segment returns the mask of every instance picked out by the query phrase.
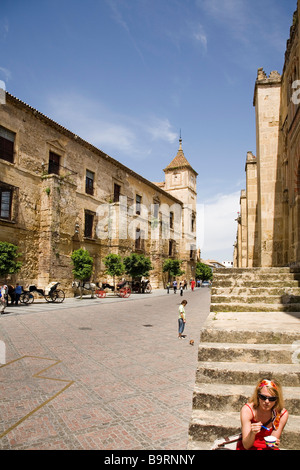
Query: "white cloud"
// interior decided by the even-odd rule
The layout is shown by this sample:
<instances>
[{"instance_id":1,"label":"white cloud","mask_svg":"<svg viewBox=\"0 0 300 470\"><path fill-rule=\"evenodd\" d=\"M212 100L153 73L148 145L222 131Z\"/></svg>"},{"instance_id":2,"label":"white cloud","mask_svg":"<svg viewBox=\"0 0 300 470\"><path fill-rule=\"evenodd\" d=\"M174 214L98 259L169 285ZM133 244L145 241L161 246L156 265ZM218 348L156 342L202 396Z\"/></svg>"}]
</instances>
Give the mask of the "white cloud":
<instances>
[{"instance_id":1,"label":"white cloud","mask_svg":"<svg viewBox=\"0 0 300 470\"><path fill-rule=\"evenodd\" d=\"M197 213L197 236L202 258L213 258L217 259L222 258L220 261L228 259L232 259L233 247L236 238L237 224L236 220L239 209L240 191L229 194L219 194L213 199L205 202L202 212L202 216Z\"/></svg>"},{"instance_id":2,"label":"white cloud","mask_svg":"<svg viewBox=\"0 0 300 470\"><path fill-rule=\"evenodd\" d=\"M226 27L230 32L233 35L241 41L248 42L246 30L248 29L253 20L253 16L249 7L249 2L244 0L196 0L196 4L216 21Z\"/></svg>"},{"instance_id":3,"label":"white cloud","mask_svg":"<svg viewBox=\"0 0 300 470\"><path fill-rule=\"evenodd\" d=\"M125 154L134 159L138 158L143 159L149 156L153 142L160 142L173 143L178 136L172 129L172 125L166 117L148 116L133 117L129 115L122 114L109 109L105 104L87 99L83 96L77 93L70 93L65 95L56 95L49 98L49 110L48 114L54 119L73 132L94 145L113 156L119 153Z\"/></svg>"},{"instance_id":4,"label":"white cloud","mask_svg":"<svg viewBox=\"0 0 300 470\"><path fill-rule=\"evenodd\" d=\"M154 117L150 120L149 124L146 123L146 127L145 128L147 132L151 135L153 140L161 140L166 141L169 143L174 143L178 136L173 130L172 132L172 127L168 119L164 118L160 118Z\"/></svg>"},{"instance_id":5,"label":"white cloud","mask_svg":"<svg viewBox=\"0 0 300 470\"><path fill-rule=\"evenodd\" d=\"M9 31L9 22L7 18L5 17L0 20L0 36L5 40L8 35Z\"/></svg>"},{"instance_id":6,"label":"white cloud","mask_svg":"<svg viewBox=\"0 0 300 470\"><path fill-rule=\"evenodd\" d=\"M205 11L218 20L224 22L233 22L236 24L241 24L247 22L247 9L246 11L247 3L245 0L197 0L198 6L203 7Z\"/></svg>"},{"instance_id":7,"label":"white cloud","mask_svg":"<svg viewBox=\"0 0 300 470\"><path fill-rule=\"evenodd\" d=\"M252 44L253 47L255 37L261 38L267 45L271 45L273 50L275 47L282 55L282 49L285 45L286 41L286 32L282 30L282 14L281 7L273 7L271 0L265 0L266 4L263 8L259 9L259 1L251 2L248 0L196 0L196 5L216 22L225 27L230 35L244 44ZM253 31L255 31L255 35L253 38ZM265 27L268 23L268 28Z\"/></svg>"},{"instance_id":8,"label":"white cloud","mask_svg":"<svg viewBox=\"0 0 300 470\"><path fill-rule=\"evenodd\" d=\"M175 45L178 51L180 51L183 44L191 45L191 41L195 45L200 45L201 50L206 53L207 51L207 44L208 42L207 35L203 26L201 23L189 20L186 20L180 24L179 28L174 31L168 30L166 29L164 32L170 42Z\"/></svg>"},{"instance_id":9,"label":"white cloud","mask_svg":"<svg viewBox=\"0 0 300 470\"><path fill-rule=\"evenodd\" d=\"M128 33L130 33L128 25L124 19L121 11L120 6L116 0L106 0L106 1L110 8L112 13L112 17L114 21L122 27Z\"/></svg>"},{"instance_id":10,"label":"white cloud","mask_svg":"<svg viewBox=\"0 0 300 470\"><path fill-rule=\"evenodd\" d=\"M4 77L5 81L7 81L11 78L11 74L10 70L6 69L8 68L0 67L0 75Z\"/></svg>"},{"instance_id":11,"label":"white cloud","mask_svg":"<svg viewBox=\"0 0 300 470\"><path fill-rule=\"evenodd\" d=\"M145 63L144 57L142 52L132 34L129 27L128 22L125 21L124 16L121 10L123 6L124 9L124 7L128 9L126 2L118 0L106 0L106 2L110 8L112 13L112 17L114 21L124 29L131 41L133 45L133 46L144 63Z\"/></svg>"},{"instance_id":12,"label":"white cloud","mask_svg":"<svg viewBox=\"0 0 300 470\"><path fill-rule=\"evenodd\" d=\"M207 47L207 36L202 25L198 25L197 29L194 31L193 35L196 40L199 41L203 48L206 53Z\"/></svg>"}]
</instances>

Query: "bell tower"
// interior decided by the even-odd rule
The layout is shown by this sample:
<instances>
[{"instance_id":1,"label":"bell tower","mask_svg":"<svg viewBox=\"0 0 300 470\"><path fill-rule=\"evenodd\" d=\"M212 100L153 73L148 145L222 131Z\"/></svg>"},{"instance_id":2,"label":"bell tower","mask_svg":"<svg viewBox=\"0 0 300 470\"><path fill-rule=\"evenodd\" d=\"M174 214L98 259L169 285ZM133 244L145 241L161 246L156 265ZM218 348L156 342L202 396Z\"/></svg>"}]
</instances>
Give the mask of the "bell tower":
<instances>
[{"instance_id":1,"label":"bell tower","mask_svg":"<svg viewBox=\"0 0 300 470\"><path fill-rule=\"evenodd\" d=\"M179 144L179 148L176 156L164 170L165 176L165 183L164 190L168 192L187 205L191 205L194 211L196 211L196 199L197 195L196 188L198 174L191 166L185 156L182 147L182 139L180 134Z\"/></svg>"},{"instance_id":2,"label":"bell tower","mask_svg":"<svg viewBox=\"0 0 300 470\"><path fill-rule=\"evenodd\" d=\"M164 170L165 178L164 190L179 200L183 202L182 219L182 236L178 244L178 258L184 260L183 269L187 278L195 278L195 266L197 253L196 238L197 193L196 189L198 173L194 170L186 158L183 151L181 134L180 132L179 144L179 148L176 156Z\"/></svg>"}]
</instances>

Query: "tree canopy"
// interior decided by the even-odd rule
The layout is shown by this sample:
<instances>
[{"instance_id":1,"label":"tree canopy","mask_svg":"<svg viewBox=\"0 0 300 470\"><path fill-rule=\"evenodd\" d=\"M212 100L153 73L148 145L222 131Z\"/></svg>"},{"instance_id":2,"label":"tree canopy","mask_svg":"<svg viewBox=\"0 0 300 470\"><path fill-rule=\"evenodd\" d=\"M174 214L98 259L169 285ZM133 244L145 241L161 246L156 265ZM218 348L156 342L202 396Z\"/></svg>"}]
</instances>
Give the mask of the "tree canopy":
<instances>
[{"instance_id":1,"label":"tree canopy","mask_svg":"<svg viewBox=\"0 0 300 470\"><path fill-rule=\"evenodd\" d=\"M104 258L103 261L106 267L106 273L114 277L122 275L125 271L125 267L122 261L122 259L120 255L111 253Z\"/></svg>"},{"instance_id":2,"label":"tree canopy","mask_svg":"<svg viewBox=\"0 0 300 470\"><path fill-rule=\"evenodd\" d=\"M80 248L72 253L71 258L74 267L72 271L73 275L74 275L75 279L78 279L82 281L89 281L92 274L93 268L93 259L87 250L83 249L84 248Z\"/></svg>"},{"instance_id":3,"label":"tree canopy","mask_svg":"<svg viewBox=\"0 0 300 470\"><path fill-rule=\"evenodd\" d=\"M16 259L21 255L18 251L20 249L16 245L6 242L0 242L0 277L6 278L7 275L13 274L19 271L22 265L22 263Z\"/></svg>"},{"instance_id":4,"label":"tree canopy","mask_svg":"<svg viewBox=\"0 0 300 470\"><path fill-rule=\"evenodd\" d=\"M203 263L199 262L196 264L196 268L195 273L196 279L207 280L211 280L213 277L213 273L211 268Z\"/></svg>"},{"instance_id":5,"label":"tree canopy","mask_svg":"<svg viewBox=\"0 0 300 470\"><path fill-rule=\"evenodd\" d=\"M185 273L185 271L181 270L181 265L183 261L176 259L166 259L163 265L163 272L167 272L169 273L169 277L172 276L177 277L175 276L179 276Z\"/></svg>"},{"instance_id":6,"label":"tree canopy","mask_svg":"<svg viewBox=\"0 0 300 470\"><path fill-rule=\"evenodd\" d=\"M125 266L125 270L126 274L130 275L133 279L138 278L139 278L143 276L149 277L149 272L152 268L153 269L150 258L146 257L142 254L139 254L133 253L129 256L125 257L123 261Z\"/></svg>"}]
</instances>

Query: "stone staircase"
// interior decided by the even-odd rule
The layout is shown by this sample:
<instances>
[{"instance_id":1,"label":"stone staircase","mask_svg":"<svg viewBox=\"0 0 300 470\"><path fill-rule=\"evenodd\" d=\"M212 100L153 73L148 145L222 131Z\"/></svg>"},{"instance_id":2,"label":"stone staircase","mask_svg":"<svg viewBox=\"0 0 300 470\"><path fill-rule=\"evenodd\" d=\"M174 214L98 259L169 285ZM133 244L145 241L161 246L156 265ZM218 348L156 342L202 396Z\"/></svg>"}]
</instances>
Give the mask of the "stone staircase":
<instances>
[{"instance_id":1,"label":"stone staircase","mask_svg":"<svg viewBox=\"0 0 300 470\"><path fill-rule=\"evenodd\" d=\"M215 270L211 301L211 311L244 311L251 312L287 311L296 312L300 311L300 270L288 268L235 268L231 269L221 269Z\"/></svg>"},{"instance_id":2,"label":"stone staircase","mask_svg":"<svg viewBox=\"0 0 300 470\"><path fill-rule=\"evenodd\" d=\"M210 450L214 441L240 432L240 409L249 399L258 380L262 378L277 378L282 384L286 407L289 412L289 419L281 439L281 449L300 449L300 309L286 312L284 307L298 306L298 273L285 268L257 268L245 270L215 270L212 292L211 312L201 331L198 355L198 363L193 398L193 407L189 430L188 450ZM287 294L292 301L282 303L282 299L287 300ZM225 299L223 304L219 298Z\"/></svg>"}]
</instances>

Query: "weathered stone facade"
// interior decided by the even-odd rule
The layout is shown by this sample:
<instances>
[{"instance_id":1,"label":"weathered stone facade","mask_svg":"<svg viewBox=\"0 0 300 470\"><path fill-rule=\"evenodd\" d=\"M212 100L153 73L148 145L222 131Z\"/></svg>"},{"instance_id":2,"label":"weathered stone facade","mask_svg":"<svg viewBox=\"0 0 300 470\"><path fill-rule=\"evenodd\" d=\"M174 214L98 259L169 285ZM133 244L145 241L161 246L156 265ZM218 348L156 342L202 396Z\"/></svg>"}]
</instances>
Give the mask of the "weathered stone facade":
<instances>
[{"instance_id":1,"label":"weathered stone facade","mask_svg":"<svg viewBox=\"0 0 300 470\"><path fill-rule=\"evenodd\" d=\"M20 100L6 92L5 102L0 105L0 241L8 241L18 245L22 254L22 269L11 282L19 282L25 286L31 283L43 287L52 281L60 281L66 292L70 294L73 277L70 256L75 249L82 247L88 250L94 259L93 281L108 281L102 259L109 253L119 253L122 257L133 252L142 253L150 257L154 268L149 279L153 287L163 287L162 265L165 259L174 257L182 260L186 278L192 277L196 256L196 174L182 153L181 139L178 155L181 159L180 165L174 164L165 169L166 179L165 183L152 183Z\"/></svg>"},{"instance_id":2,"label":"weathered stone facade","mask_svg":"<svg viewBox=\"0 0 300 470\"><path fill-rule=\"evenodd\" d=\"M277 72L271 72L268 77L262 68L258 69L258 73L254 93L254 103L256 114L256 157L249 151L246 162L246 189L241 196L241 207L238 219L238 231L234 254L234 266L239 267L259 267L295 265L299 265L300 261L300 112L299 108L300 68L299 60L300 52L299 32L300 24L300 5L298 0L297 10L294 15L286 50L282 76Z\"/></svg>"}]
</instances>

